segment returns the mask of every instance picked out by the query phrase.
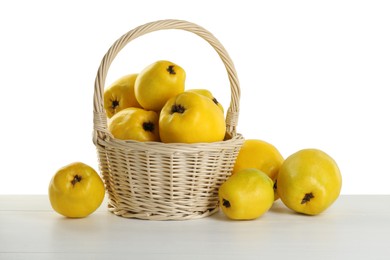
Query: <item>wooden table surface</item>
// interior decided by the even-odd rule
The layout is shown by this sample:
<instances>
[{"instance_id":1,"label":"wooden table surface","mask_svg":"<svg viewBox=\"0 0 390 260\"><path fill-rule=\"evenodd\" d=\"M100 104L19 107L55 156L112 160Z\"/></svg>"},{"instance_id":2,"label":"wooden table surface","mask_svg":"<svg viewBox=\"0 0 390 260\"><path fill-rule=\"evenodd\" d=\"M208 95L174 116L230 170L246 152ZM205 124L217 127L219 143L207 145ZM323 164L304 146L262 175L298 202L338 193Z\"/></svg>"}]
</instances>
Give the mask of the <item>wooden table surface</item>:
<instances>
[{"instance_id":1,"label":"wooden table surface","mask_svg":"<svg viewBox=\"0 0 390 260\"><path fill-rule=\"evenodd\" d=\"M247 221L230 221L220 212L202 219L181 221L152 221L121 218L107 211L106 200L99 209L87 218L79 219L67 219L52 211L47 195L0 195L0 259L224 259L290 259L371 259L390 259L390 195L343 195L326 211L316 216L307 216L295 213L286 208L279 199L268 212L257 220Z\"/></svg>"}]
</instances>

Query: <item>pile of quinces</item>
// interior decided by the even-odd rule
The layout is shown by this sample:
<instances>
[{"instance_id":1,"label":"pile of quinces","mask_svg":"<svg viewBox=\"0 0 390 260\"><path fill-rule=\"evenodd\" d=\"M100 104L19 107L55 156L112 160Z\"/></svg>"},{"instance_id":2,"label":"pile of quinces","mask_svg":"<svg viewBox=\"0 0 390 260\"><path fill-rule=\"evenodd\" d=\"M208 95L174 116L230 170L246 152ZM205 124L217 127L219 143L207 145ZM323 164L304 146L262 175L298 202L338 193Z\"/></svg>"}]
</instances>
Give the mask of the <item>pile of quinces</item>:
<instances>
[{"instance_id":1,"label":"pile of quinces","mask_svg":"<svg viewBox=\"0 0 390 260\"><path fill-rule=\"evenodd\" d=\"M169 61L158 61L146 67L138 74L129 74L118 79L104 91L104 106L108 120L108 129L115 138L125 140L148 141L160 141L166 143L186 143L215 142L224 140L226 128L223 108L207 89L193 89L185 90L185 71L179 66ZM317 215L333 204L340 194L342 181L339 169L335 161L326 153L318 149L302 149L284 159L278 150L270 143L255 139L247 139L240 150L231 175L219 188L219 205L227 217L234 220L244 220L255 219L266 213L279 198L287 207L296 212L311 215ZM103 201L105 191L103 182L95 170L83 163L77 162L63 167L53 177L49 186L49 197L53 209L64 216L76 218L86 217L97 209Z\"/></svg>"},{"instance_id":2,"label":"pile of quinces","mask_svg":"<svg viewBox=\"0 0 390 260\"><path fill-rule=\"evenodd\" d=\"M246 139L240 150L231 175L219 188L219 198L220 206L227 217L236 220L244 220L255 219L266 213L279 198L290 209L298 213L309 215L316 215L322 212L332 205L339 196L342 182L340 171L334 159L320 149L302 149L292 154L285 159L283 157L275 146L262 140Z\"/></svg>"},{"instance_id":3,"label":"pile of quinces","mask_svg":"<svg viewBox=\"0 0 390 260\"><path fill-rule=\"evenodd\" d=\"M170 61L160 60L144 68L139 74L124 75L104 90L104 108L109 119L108 129L115 138L125 140L148 141L160 141L166 143L193 143L222 141L225 136L226 127L223 108L207 89L193 89L185 90L186 73L182 67Z\"/></svg>"}]
</instances>

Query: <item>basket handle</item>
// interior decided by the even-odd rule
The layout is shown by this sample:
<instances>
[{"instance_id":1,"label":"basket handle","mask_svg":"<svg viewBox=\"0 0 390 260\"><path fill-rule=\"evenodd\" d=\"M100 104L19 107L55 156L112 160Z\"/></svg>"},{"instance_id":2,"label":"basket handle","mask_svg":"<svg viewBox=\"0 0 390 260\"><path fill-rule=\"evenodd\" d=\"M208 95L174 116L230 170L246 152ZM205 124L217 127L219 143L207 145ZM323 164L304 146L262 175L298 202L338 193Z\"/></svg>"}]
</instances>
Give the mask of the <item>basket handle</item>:
<instances>
[{"instance_id":1,"label":"basket handle","mask_svg":"<svg viewBox=\"0 0 390 260\"><path fill-rule=\"evenodd\" d=\"M104 139L107 133L107 120L104 108L103 95L105 82L108 70L112 62L121 49L131 41L145 34L159 30L172 29L178 29L191 32L199 36L208 42L213 47L220 57L225 66L229 78L231 91L231 96L230 105L227 111L226 119L227 133L232 137L236 135L236 127L238 119L239 109L240 89L236 71L232 61L227 52L220 42L208 31L201 27L193 23L181 20L175 20L170 19L166 20L161 20L144 24L124 34L116 41L112 45L104 56L99 67L95 81L94 96L93 105L94 103L94 142L96 145L97 137L98 136Z\"/></svg>"}]
</instances>

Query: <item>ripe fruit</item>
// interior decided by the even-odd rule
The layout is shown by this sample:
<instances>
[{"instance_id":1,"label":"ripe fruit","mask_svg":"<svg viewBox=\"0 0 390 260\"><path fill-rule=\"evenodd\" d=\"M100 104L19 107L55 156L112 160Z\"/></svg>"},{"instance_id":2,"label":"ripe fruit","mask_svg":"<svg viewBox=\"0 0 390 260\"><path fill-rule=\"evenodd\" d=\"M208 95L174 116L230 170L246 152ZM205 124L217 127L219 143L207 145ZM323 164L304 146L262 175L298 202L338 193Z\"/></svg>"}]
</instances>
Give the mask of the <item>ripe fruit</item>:
<instances>
[{"instance_id":1,"label":"ripe fruit","mask_svg":"<svg viewBox=\"0 0 390 260\"><path fill-rule=\"evenodd\" d=\"M220 187L219 192L219 203L225 215L232 219L239 220L245 220L254 219L259 217L269 210L273 203L274 199L273 182L266 174L259 170L254 168L248 168L239 171L235 174L230 176Z\"/></svg>"},{"instance_id":2,"label":"ripe fruit","mask_svg":"<svg viewBox=\"0 0 390 260\"><path fill-rule=\"evenodd\" d=\"M289 208L297 212L312 215L319 214L329 207L338 197L341 189L342 181L341 174L335 161L329 155L322 151L317 149L303 149L289 156L282 165L279 172L277 182L277 191L284 204Z\"/></svg>"},{"instance_id":3,"label":"ripe fruit","mask_svg":"<svg viewBox=\"0 0 390 260\"><path fill-rule=\"evenodd\" d=\"M223 141L226 129L224 116L222 112L211 99L193 92L183 92L172 98L167 102L161 111L159 122L160 137L162 142L169 143L189 143L212 142Z\"/></svg>"},{"instance_id":4,"label":"ripe fruit","mask_svg":"<svg viewBox=\"0 0 390 260\"><path fill-rule=\"evenodd\" d=\"M223 111L221 112L224 112L224 108L223 107L213 95L209 90L205 89L190 89L186 91L190 92L194 92L200 94L209 98Z\"/></svg>"},{"instance_id":5,"label":"ripe fruit","mask_svg":"<svg viewBox=\"0 0 390 260\"><path fill-rule=\"evenodd\" d=\"M282 164L284 160L283 156L280 153L273 145L267 142L261 140L251 139L247 139L244 143L240 150L235 163L233 170L233 174L240 170L247 168L256 168L262 171L268 175L272 180L276 180L279 169Z\"/></svg>"},{"instance_id":6,"label":"ripe fruit","mask_svg":"<svg viewBox=\"0 0 390 260\"><path fill-rule=\"evenodd\" d=\"M184 91L184 86L186 74L183 68L169 61L158 61L150 65L140 72L135 82L135 96L142 107L148 110L159 111L169 99Z\"/></svg>"},{"instance_id":7,"label":"ripe fruit","mask_svg":"<svg viewBox=\"0 0 390 260\"><path fill-rule=\"evenodd\" d=\"M148 111L141 108L126 108L113 116L110 120L108 125L108 129L115 138L125 140L150 141L159 141L158 122L158 114L153 111Z\"/></svg>"},{"instance_id":8,"label":"ripe fruit","mask_svg":"<svg viewBox=\"0 0 390 260\"><path fill-rule=\"evenodd\" d=\"M103 181L94 169L84 163L76 162L63 167L56 172L49 185L49 198L52 208L61 215L72 218L80 218L85 217L94 212L101 204L104 198L105 192Z\"/></svg>"},{"instance_id":9,"label":"ripe fruit","mask_svg":"<svg viewBox=\"0 0 390 260\"><path fill-rule=\"evenodd\" d=\"M111 118L113 115L122 110L129 107L141 107L135 97L134 88L134 84L138 74L130 74L122 77L117 80L107 88L105 89L104 94L104 107L108 118Z\"/></svg>"}]
</instances>

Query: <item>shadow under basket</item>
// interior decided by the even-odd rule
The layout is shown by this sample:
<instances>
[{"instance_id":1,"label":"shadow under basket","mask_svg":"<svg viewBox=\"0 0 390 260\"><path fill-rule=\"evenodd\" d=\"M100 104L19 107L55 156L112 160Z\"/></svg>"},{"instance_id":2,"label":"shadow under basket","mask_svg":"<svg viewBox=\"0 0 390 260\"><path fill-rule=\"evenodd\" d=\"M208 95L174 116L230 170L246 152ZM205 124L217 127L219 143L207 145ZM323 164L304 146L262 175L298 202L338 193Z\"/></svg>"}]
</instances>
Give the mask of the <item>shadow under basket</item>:
<instances>
[{"instance_id":1,"label":"shadow under basket","mask_svg":"<svg viewBox=\"0 0 390 260\"><path fill-rule=\"evenodd\" d=\"M98 154L100 172L103 178L108 196L108 207L111 212L121 217L154 220L182 220L206 217L218 211L219 206L218 195L218 190L221 184L230 176L239 151L244 141L243 135L236 133L238 113L240 88L233 64L226 51L217 39L207 31L195 24L179 20L161 20L140 26L126 33L113 44L104 57L98 71L95 83L94 102L94 141ZM115 139L107 129L107 120L103 104L104 82L110 65L118 52L130 41L144 34L162 29L182 29L196 34L206 40L217 52L225 65L231 86L231 103L226 116L227 136L224 141L211 143L181 144L170 144L158 142L143 142Z\"/></svg>"}]
</instances>

